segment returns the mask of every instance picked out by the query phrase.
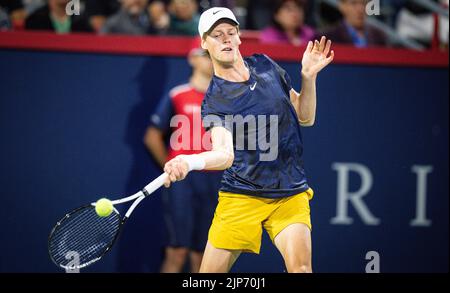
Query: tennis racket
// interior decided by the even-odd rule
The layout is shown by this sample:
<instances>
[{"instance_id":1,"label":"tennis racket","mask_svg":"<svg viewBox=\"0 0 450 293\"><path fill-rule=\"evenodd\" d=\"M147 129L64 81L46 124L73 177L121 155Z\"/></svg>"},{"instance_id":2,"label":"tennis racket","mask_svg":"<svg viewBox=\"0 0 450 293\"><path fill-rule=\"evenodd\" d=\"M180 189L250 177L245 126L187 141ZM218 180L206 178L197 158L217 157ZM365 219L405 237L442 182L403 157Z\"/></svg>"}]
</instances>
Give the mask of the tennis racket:
<instances>
[{"instance_id":1,"label":"tennis racket","mask_svg":"<svg viewBox=\"0 0 450 293\"><path fill-rule=\"evenodd\" d=\"M110 215L106 217L101 217L96 214L95 207L95 203L80 207L68 213L60 220L56 224L51 231L48 240L48 250L51 260L58 266L67 270L72 270L86 267L98 261L109 251L116 241L123 226L139 203L145 198L161 187L167 178L167 174L163 173L140 191L131 196L112 201L113 206L135 200L127 211L123 219L115 207ZM77 254L77 265L73 264L71 256Z\"/></svg>"}]
</instances>

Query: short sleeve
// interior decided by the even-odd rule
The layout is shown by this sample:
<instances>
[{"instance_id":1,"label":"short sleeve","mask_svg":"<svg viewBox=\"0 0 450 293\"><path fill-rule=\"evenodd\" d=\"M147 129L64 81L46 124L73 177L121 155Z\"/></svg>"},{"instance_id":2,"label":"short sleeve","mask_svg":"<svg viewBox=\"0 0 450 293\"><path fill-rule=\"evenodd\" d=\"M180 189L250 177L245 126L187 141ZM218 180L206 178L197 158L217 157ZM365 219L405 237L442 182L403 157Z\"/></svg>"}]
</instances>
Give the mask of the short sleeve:
<instances>
[{"instance_id":1,"label":"short sleeve","mask_svg":"<svg viewBox=\"0 0 450 293\"><path fill-rule=\"evenodd\" d=\"M204 127L207 132L214 127L224 127L229 130L232 130L230 119L232 114L230 111L230 105L227 105L222 98L216 98L210 97L207 92L202 103L201 110L201 115Z\"/></svg>"},{"instance_id":2,"label":"short sleeve","mask_svg":"<svg viewBox=\"0 0 450 293\"><path fill-rule=\"evenodd\" d=\"M291 79L289 75L282 67L269 57L266 55L264 55L272 64L280 77L280 79L287 93L289 93L292 88L292 86Z\"/></svg>"},{"instance_id":3,"label":"short sleeve","mask_svg":"<svg viewBox=\"0 0 450 293\"><path fill-rule=\"evenodd\" d=\"M165 95L158 105L155 112L152 115L150 121L150 125L155 127L163 131L164 132L168 131L170 128L170 121L173 115L174 115L174 111L171 98L169 95Z\"/></svg>"}]
</instances>

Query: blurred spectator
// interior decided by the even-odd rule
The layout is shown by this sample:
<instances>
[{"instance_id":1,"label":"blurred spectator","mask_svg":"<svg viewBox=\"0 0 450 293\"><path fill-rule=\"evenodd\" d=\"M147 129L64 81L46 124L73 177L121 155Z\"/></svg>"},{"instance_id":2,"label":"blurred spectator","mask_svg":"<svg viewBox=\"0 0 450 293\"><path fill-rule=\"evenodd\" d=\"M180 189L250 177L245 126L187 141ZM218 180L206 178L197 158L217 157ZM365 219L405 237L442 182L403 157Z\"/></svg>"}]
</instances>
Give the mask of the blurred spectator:
<instances>
[{"instance_id":1,"label":"blurred spectator","mask_svg":"<svg viewBox=\"0 0 450 293\"><path fill-rule=\"evenodd\" d=\"M440 47L448 47L449 37L449 18L431 13L428 9L426 9L408 0L400 10L397 16L396 30L399 35L406 38L414 40L428 47L430 47L434 41ZM448 9L449 2L448 0L434 1L439 3L444 7Z\"/></svg>"},{"instance_id":2,"label":"blurred spectator","mask_svg":"<svg viewBox=\"0 0 450 293\"><path fill-rule=\"evenodd\" d=\"M279 43L292 44L297 46L305 44L314 38L315 34L314 30L310 27L304 24L305 15L304 6L306 1L300 0L277 0L275 3L274 12L272 19L272 25L263 30L260 35L261 42L266 43Z\"/></svg>"},{"instance_id":3,"label":"blurred spectator","mask_svg":"<svg viewBox=\"0 0 450 293\"><path fill-rule=\"evenodd\" d=\"M6 11L6 12L11 13L16 10L21 9L23 9L23 5L22 0L0 0L0 7Z\"/></svg>"},{"instance_id":4,"label":"blurred spectator","mask_svg":"<svg viewBox=\"0 0 450 293\"><path fill-rule=\"evenodd\" d=\"M26 17L26 12L23 5L22 0L0 0L0 7L4 9L4 12L8 14L9 15L10 25L13 26L17 26L22 27Z\"/></svg>"},{"instance_id":5,"label":"blurred spectator","mask_svg":"<svg viewBox=\"0 0 450 293\"><path fill-rule=\"evenodd\" d=\"M201 13L208 9L212 7L225 7L231 9L235 15L237 19L240 24L240 29L246 29L247 21L248 10L248 6L249 0L199 0L199 13Z\"/></svg>"},{"instance_id":6,"label":"blurred spectator","mask_svg":"<svg viewBox=\"0 0 450 293\"><path fill-rule=\"evenodd\" d=\"M387 37L383 32L366 24L366 16L365 7L369 0L339 0L338 3L339 10L343 16L343 20L324 34L332 41L336 43L348 44L352 44L357 47L379 46L383 46L387 45Z\"/></svg>"},{"instance_id":7,"label":"blurred spectator","mask_svg":"<svg viewBox=\"0 0 450 293\"><path fill-rule=\"evenodd\" d=\"M48 4L40 8L33 13L26 19L25 28L32 30L51 30L57 33L82 32L91 32L92 30L86 18L76 15L70 16L66 14L66 7L70 0L48 0Z\"/></svg>"},{"instance_id":8,"label":"blurred spectator","mask_svg":"<svg viewBox=\"0 0 450 293\"><path fill-rule=\"evenodd\" d=\"M200 11L198 12L202 12L212 7L226 7L233 10L235 8L236 4L237 1L242 1L242 0L198 0L199 8ZM243 1L247 2L247 0L243 0Z\"/></svg>"},{"instance_id":9,"label":"blurred spectator","mask_svg":"<svg viewBox=\"0 0 450 293\"><path fill-rule=\"evenodd\" d=\"M22 0L23 5L27 15L29 15L36 11L38 9L42 7L46 4L47 1L45 0Z\"/></svg>"},{"instance_id":10,"label":"blurred spectator","mask_svg":"<svg viewBox=\"0 0 450 293\"><path fill-rule=\"evenodd\" d=\"M86 14L89 18L89 21L93 29L98 32L103 26L107 18L111 16L119 11L121 6L120 0L87 0L85 10Z\"/></svg>"},{"instance_id":11,"label":"blurred spectator","mask_svg":"<svg viewBox=\"0 0 450 293\"><path fill-rule=\"evenodd\" d=\"M11 28L11 24L10 23L8 14L0 7L0 31L9 30Z\"/></svg>"},{"instance_id":12,"label":"blurred spectator","mask_svg":"<svg viewBox=\"0 0 450 293\"><path fill-rule=\"evenodd\" d=\"M226 7L230 9L233 9L235 6L235 0L210 0L211 6L212 7Z\"/></svg>"},{"instance_id":13,"label":"blurred spectator","mask_svg":"<svg viewBox=\"0 0 450 293\"><path fill-rule=\"evenodd\" d=\"M169 27L170 23L170 19L169 14L168 14L166 9L166 5L164 1L161 1L157 0L159 1L154 1L149 5L148 9L152 23L156 30L158 34L162 34L166 32Z\"/></svg>"},{"instance_id":14,"label":"blurred spectator","mask_svg":"<svg viewBox=\"0 0 450 293\"><path fill-rule=\"evenodd\" d=\"M318 20L315 27L317 29L327 28L331 27L337 23L342 20L342 15L337 8L331 3L323 1L319 1L321 2L317 3L316 10L319 19ZM337 5L337 0L336 3Z\"/></svg>"},{"instance_id":15,"label":"blurred spectator","mask_svg":"<svg viewBox=\"0 0 450 293\"><path fill-rule=\"evenodd\" d=\"M255 30L262 30L269 25L272 15L272 10L273 0L248 0L247 9L246 29Z\"/></svg>"},{"instance_id":16,"label":"blurred spectator","mask_svg":"<svg viewBox=\"0 0 450 293\"><path fill-rule=\"evenodd\" d=\"M170 24L168 32L169 35L175 35L196 36L198 33L198 27L199 19L198 8L198 4L196 0L172 0L169 5L170 20Z\"/></svg>"},{"instance_id":17,"label":"blurred spectator","mask_svg":"<svg viewBox=\"0 0 450 293\"><path fill-rule=\"evenodd\" d=\"M150 33L155 33L155 30L151 23L148 8L148 0L121 0L121 9L115 14L108 18L103 26L100 31L101 33L112 34L119 34L142 35Z\"/></svg>"}]
</instances>

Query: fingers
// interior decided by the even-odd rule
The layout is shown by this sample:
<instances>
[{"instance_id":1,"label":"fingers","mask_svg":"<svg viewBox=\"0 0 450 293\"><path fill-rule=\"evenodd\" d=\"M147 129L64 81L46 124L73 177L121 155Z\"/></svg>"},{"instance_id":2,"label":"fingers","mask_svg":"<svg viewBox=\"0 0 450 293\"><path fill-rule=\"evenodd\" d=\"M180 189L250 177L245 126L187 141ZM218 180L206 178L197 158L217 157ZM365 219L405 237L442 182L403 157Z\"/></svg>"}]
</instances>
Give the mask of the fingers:
<instances>
[{"instance_id":1,"label":"fingers","mask_svg":"<svg viewBox=\"0 0 450 293\"><path fill-rule=\"evenodd\" d=\"M164 181L164 185L167 189L168 187L169 189L171 182L168 176L165 182Z\"/></svg>"},{"instance_id":2,"label":"fingers","mask_svg":"<svg viewBox=\"0 0 450 293\"><path fill-rule=\"evenodd\" d=\"M313 51L320 51L319 46L320 48L320 43L316 40L315 39L314 44Z\"/></svg>"},{"instance_id":3,"label":"fingers","mask_svg":"<svg viewBox=\"0 0 450 293\"><path fill-rule=\"evenodd\" d=\"M164 171L168 174L168 179L169 177L170 182L176 182L179 176L179 171L176 166L176 162L175 162L172 161L165 165Z\"/></svg>"},{"instance_id":4,"label":"fingers","mask_svg":"<svg viewBox=\"0 0 450 293\"><path fill-rule=\"evenodd\" d=\"M185 173L185 169L184 171L183 166L181 162L178 163L178 164L174 166L175 172L174 171L177 181L182 180L184 179L186 174Z\"/></svg>"},{"instance_id":5,"label":"fingers","mask_svg":"<svg viewBox=\"0 0 450 293\"><path fill-rule=\"evenodd\" d=\"M334 50L331 50L330 56L326 58L326 63L327 65L332 62L332 61L334 58Z\"/></svg>"},{"instance_id":6,"label":"fingers","mask_svg":"<svg viewBox=\"0 0 450 293\"><path fill-rule=\"evenodd\" d=\"M320 40L319 47L319 51L322 52L324 51L326 43L326 39L325 36L322 36Z\"/></svg>"},{"instance_id":7,"label":"fingers","mask_svg":"<svg viewBox=\"0 0 450 293\"><path fill-rule=\"evenodd\" d=\"M165 187L169 187L172 182L183 180L186 176L188 172L186 168L185 163L179 158L174 158L165 164L164 168L164 172L168 174L168 179L164 182Z\"/></svg>"},{"instance_id":8,"label":"fingers","mask_svg":"<svg viewBox=\"0 0 450 293\"><path fill-rule=\"evenodd\" d=\"M331 40L326 40L328 39L324 36L323 35L320 39L320 41L316 40L314 40L314 42L309 41L307 47L306 51L309 52L315 51L317 52L324 53L327 57L329 53L331 48L331 44L332 44Z\"/></svg>"},{"instance_id":9,"label":"fingers","mask_svg":"<svg viewBox=\"0 0 450 293\"><path fill-rule=\"evenodd\" d=\"M331 42L332 44L331 40L328 40L326 43L326 45L324 51L324 55L327 56L328 56L329 53L331 48Z\"/></svg>"},{"instance_id":10,"label":"fingers","mask_svg":"<svg viewBox=\"0 0 450 293\"><path fill-rule=\"evenodd\" d=\"M306 52L311 52L313 49L313 42L311 41L309 41L306 49Z\"/></svg>"}]
</instances>

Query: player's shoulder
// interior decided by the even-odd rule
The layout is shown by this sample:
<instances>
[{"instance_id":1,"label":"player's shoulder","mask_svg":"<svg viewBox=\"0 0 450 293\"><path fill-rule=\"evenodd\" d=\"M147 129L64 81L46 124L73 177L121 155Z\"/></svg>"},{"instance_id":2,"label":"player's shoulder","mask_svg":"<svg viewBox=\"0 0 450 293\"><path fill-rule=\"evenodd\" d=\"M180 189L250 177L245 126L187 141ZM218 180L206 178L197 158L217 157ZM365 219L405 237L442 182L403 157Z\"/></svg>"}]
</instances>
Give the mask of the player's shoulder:
<instances>
[{"instance_id":1,"label":"player's shoulder","mask_svg":"<svg viewBox=\"0 0 450 293\"><path fill-rule=\"evenodd\" d=\"M261 54L257 53L258 54L254 54L246 58L246 61L249 62L256 64L261 63L269 63L273 62L273 60L265 54Z\"/></svg>"},{"instance_id":2,"label":"player's shoulder","mask_svg":"<svg viewBox=\"0 0 450 293\"><path fill-rule=\"evenodd\" d=\"M188 93L192 91L192 88L190 84L188 83L184 84L182 84L177 86L173 88L169 91L169 95L171 98L175 98L180 95Z\"/></svg>"},{"instance_id":3,"label":"player's shoulder","mask_svg":"<svg viewBox=\"0 0 450 293\"><path fill-rule=\"evenodd\" d=\"M219 80L214 76L211 81L209 86L205 94L204 98L203 103L208 102L211 98L219 96L222 91L222 86L220 80Z\"/></svg>"},{"instance_id":4,"label":"player's shoulder","mask_svg":"<svg viewBox=\"0 0 450 293\"><path fill-rule=\"evenodd\" d=\"M253 54L252 56L248 57L245 59L247 63L250 67L254 67L260 70L257 71L263 71L270 70L277 67L275 66L277 65L275 61L265 54Z\"/></svg>"}]
</instances>

